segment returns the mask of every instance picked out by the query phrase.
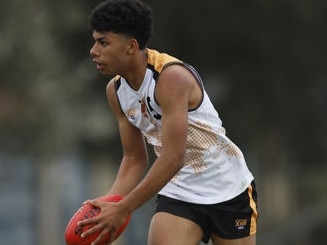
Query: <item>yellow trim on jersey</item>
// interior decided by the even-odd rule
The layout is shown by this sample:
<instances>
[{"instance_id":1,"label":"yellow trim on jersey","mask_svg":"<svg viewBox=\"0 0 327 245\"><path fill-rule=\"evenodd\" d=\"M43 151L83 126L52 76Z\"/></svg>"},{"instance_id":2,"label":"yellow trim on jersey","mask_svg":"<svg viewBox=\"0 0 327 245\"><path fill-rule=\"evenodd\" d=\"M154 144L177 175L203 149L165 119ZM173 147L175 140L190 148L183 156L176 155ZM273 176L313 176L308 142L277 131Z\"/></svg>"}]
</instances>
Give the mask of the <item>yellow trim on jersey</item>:
<instances>
[{"instance_id":1,"label":"yellow trim on jersey","mask_svg":"<svg viewBox=\"0 0 327 245\"><path fill-rule=\"evenodd\" d=\"M148 65L149 65L153 66L154 70L160 73L165 66L170 63L175 63L175 62L179 63L183 63L183 62L176 58L169 55L165 53L159 53L158 51L151 49L147 49L147 53Z\"/></svg>"},{"instance_id":2,"label":"yellow trim on jersey","mask_svg":"<svg viewBox=\"0 0 327 245\"><path fill-rule=\"evenodd\" d=\"M258 212L257 211L257 207L252 195L253 191L252 185L250 185L248 189L248 195L250 199L249 204L253 211L251 218L250 231L250 235L252 235L256 233L257 223Z\"/></svg>"},{"instance_id":3,"label":"yellow trim on jersey","mask_svg":"<svg viewBox=\"0 0 327 245\"><path fill-rule=\"evenodd\" d=\"M161 53L155 50L147 48L146 50L147 52L147 62L148 66L152 66L153 70L158 73L162 73L161 72L165 66L171 63L183 63L182 61L176 58L165 53ZM116 75L114 78L115 82L116 81L121 77L120 75Z\"/></svg>"}]
</instances>

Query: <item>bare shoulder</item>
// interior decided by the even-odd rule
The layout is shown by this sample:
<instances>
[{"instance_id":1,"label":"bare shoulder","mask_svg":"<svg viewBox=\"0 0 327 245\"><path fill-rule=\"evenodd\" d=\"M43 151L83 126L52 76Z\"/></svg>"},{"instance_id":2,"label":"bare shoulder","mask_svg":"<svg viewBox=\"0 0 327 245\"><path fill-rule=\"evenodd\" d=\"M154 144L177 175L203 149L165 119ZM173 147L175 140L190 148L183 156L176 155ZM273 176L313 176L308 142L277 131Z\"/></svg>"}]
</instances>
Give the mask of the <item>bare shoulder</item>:
<instances>
[{"instance_id":1,"label":"bare shoulder","mask_svg":"<svg viewBox=\"0 0 327 245\"><path fill-rule=\"evenodd\" d=\"M159 82L162 81L180 81L177 83L171 83L174 84L181 85L181 86L189 84L190 85L197 81L196 80L193 74L184 66L180 64L173 64L175 65L170 65L163 70L159 77Z\"/></svg>"},{"instance_id":2,"label":"bare shoulder","mask_svg":"<svg viewBox=\"0 0 327 245\"><path fill-rule=\"evenodd\" d=\"M159 104L164 103L169 99L175 103L179 100L182 102L184 98L184 100L187 105L189 110L195 107L200 103L202 95L202 90L201 90L198 82L193 74L187 68L182 65L177 64L175 65L171 65L165 68L159 76L155 94Z\"/></svg>"}]
</instances>

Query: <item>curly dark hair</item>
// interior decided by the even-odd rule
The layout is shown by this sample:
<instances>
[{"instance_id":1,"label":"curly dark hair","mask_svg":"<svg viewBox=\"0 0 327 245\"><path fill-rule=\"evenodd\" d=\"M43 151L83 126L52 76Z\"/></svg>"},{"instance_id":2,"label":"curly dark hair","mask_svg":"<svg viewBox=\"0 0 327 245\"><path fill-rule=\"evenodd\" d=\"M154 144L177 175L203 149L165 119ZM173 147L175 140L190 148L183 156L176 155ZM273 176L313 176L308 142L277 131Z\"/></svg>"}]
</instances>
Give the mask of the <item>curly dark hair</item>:
<instances>
[{"instance_id":1,"label":"curly dark hair","mask_svg":"<svg viewBox=\"0 0 327 245\"><path fill-rule=\"evenodd\" d=\"M140 49L144 49L147 45L152 33L152 11L149 6L139 0L108 0L103 2L96 6L92 12L91 11L90 22L91 27L94 31L101 32L111 32L128 35L134 38L138 41Z\"/></svg>"}]
</instances>

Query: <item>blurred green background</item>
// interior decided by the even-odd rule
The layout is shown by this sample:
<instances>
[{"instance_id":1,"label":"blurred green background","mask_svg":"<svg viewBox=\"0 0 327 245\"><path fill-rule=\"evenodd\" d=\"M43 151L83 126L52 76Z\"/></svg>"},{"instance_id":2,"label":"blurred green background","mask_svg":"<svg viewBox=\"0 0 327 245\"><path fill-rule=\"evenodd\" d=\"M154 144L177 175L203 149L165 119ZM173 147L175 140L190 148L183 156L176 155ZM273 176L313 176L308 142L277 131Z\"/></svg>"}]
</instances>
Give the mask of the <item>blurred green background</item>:
<instances>
[{"instance_id":1,"label":"blurred green background","mask_svg":"<svg viewBox=\"0 0 327 245\"><path fill-rule=\"evenodd\" d=\"M264 0L260 1L212 0L201 1L147 0L154 11L154 34L149 47L169 53L195 66L203 77L206 88L222 119L228 135L244 152L249 166L255 176L259 193L259 211L258 244L301 245L321 244L326 239L327 213L327 69L327 0ZM99 1L81 1L1 0L0 5L0 245L55 245L64 244L64 229L69 219L84 200L105 194L112 182L119 163L121 151L116 123L107 105L104 88L109 78L99 75L89 56L89 50L93 42L88 23L89 12ZM116 244L146 245L147 228L154 204L152 200L134 214L133 220L126 231Z\"/></svg>"}]
</instances>

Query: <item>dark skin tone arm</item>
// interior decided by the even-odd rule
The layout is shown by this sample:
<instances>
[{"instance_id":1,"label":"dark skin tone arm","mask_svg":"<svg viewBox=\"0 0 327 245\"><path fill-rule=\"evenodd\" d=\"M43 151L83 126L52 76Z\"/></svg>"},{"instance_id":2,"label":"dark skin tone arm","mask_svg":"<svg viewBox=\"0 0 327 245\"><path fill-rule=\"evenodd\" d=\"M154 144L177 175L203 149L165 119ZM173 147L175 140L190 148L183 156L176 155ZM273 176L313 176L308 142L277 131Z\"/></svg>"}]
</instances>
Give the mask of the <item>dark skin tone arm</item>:
<instances>
[{"instance_id":1,"label":"dark skin tone arm","mask_svg":"<svg viewBox=\"0 0 327 245\"><path fill-rule=\"evenodd\" d=\"M145 169L147 160L145 144L141 132L130 124L121 110L117 100L112 82L108 86L107 92L110 106L118 121L120 131L124 154L120 169L114 184L109 192L113 194L120 194L126 197L118 203L108 203L94 200L89 202L93 205L100 207L102 211L98 216L80 222L80 225L97 223L95 226L83 234L85 236L89 235L102 229L103 231L93 244L95 245L109 232L112 236L130 214L145 203L160 191L180 169L183 165L186 149L188 114L188 110L195 107L200 103L202 94L197 82L191 73L186 69L179 65L173 65L166 68L159 77L156 89L156 98L162 109L162 153L156 160L143 179L139 182Z\"/></svg>"},{"instance_id":2,"label":"dark skin tone arm","mask_svg":"<svg viewBox=\"0 0 327 245\"><path fill-rule=\"evenodd\" d=\"M148 155L146 150L145 141L143 135L139 130L129 123L126 117L121 110L120 106L117 100L114 85L114 81L111 81L107 87L107 96L109 104L118 122L119 129L123 150L123 156L117 176L113 185L108 193L109 194L117 194L125 196L136 186L143 176L148 165Z\"/></svg>"}]
</instances>

